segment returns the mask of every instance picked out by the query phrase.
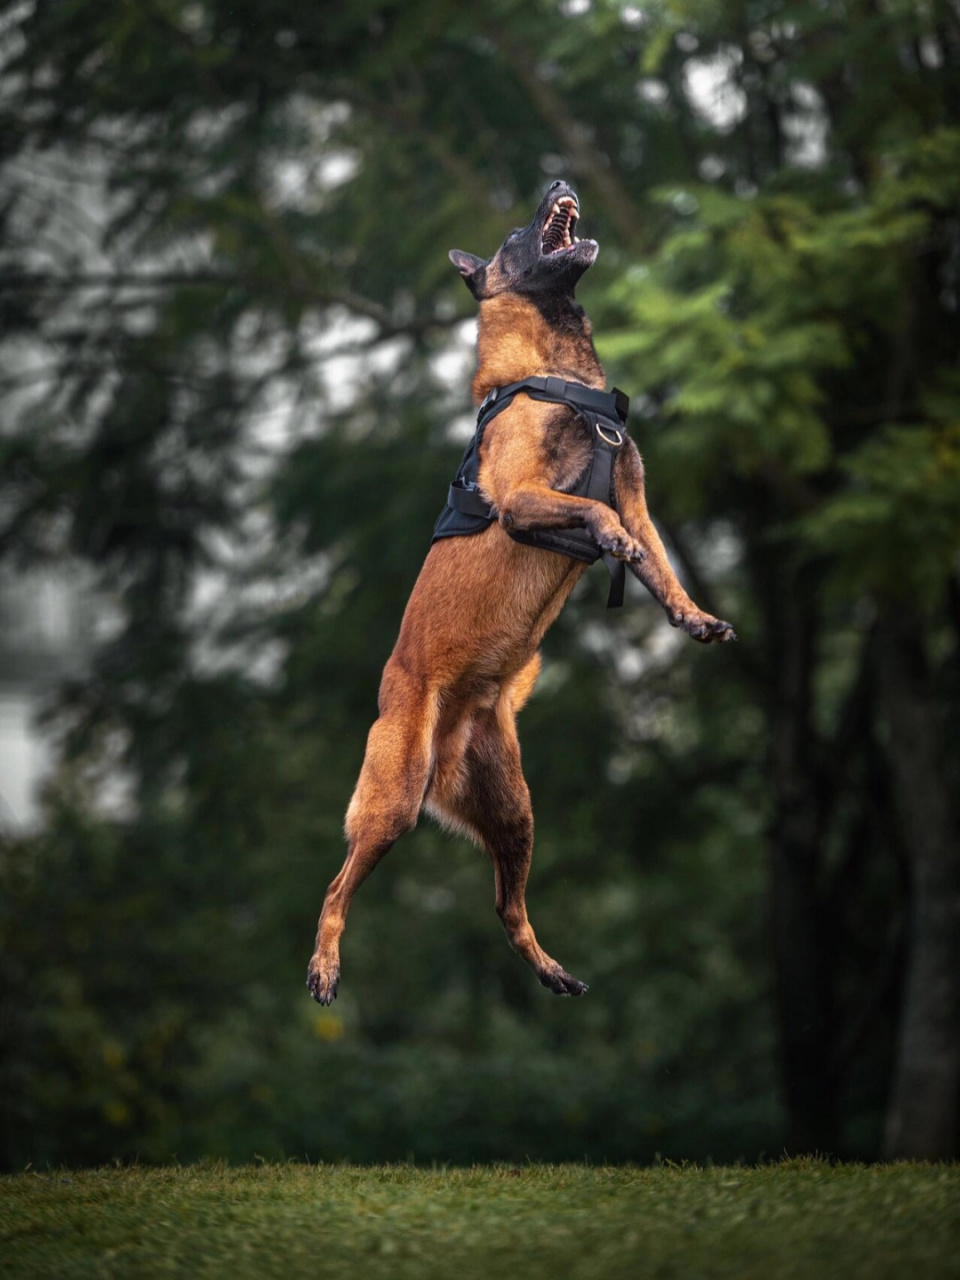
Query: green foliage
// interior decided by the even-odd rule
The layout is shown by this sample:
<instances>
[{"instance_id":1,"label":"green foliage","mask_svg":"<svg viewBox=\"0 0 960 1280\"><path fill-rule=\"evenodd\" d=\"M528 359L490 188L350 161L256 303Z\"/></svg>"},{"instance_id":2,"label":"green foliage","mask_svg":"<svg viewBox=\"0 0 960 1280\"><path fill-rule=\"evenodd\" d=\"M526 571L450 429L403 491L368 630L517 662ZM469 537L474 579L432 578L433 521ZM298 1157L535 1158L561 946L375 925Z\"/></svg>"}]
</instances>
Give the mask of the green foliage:
<instances>
[{"instance_id":1,"label":"green foliage","mask_svg":"<svg viewBox=\"0 0 960 1280\"><path fill-rule=\"evenodd\" d=\"M676 1L643 7L502 0L477 11L443 0L325 6L173 0L160 4L6 6L0 377L0 554L13 565L79 560L96 571L105 623L92 666L60 699L61 769L49 788L46 830L1 848L4 1162L275 1156L420 1160L752 1157L801 1132L791 1080L822 1075L824 1139L805 1130L796 1145L874 1155L889 1081L901 963L903 831L889 785L895 749L878 703L870 619L918 615L944 723L956 726L958 439L958 24L947 6ZM680 642L635 582L621 617L602 613L602 582L589 576L546 641L544 678L520 725L538 825L529 906L544 943L592 987L584 1002L559 1002L539 989L501 936L484 859L426 824L399 846L359 895L344 943L344 987L335 1012L316 1012L301 985L322 893L343 857L341 821L375 710L377 682L462 445L468 375L461 324L474 307L445 257L450 246L488 253L559 173L574 180L603 255L581 288L612 376L631 393L652 506L698 602L734 620L741 644L714 652ZM782 864L812 869L800 915L811 935L781 939L825 966L793 988L769 949L768 875ZM790 1021L826 1028L811 1070L789 1061ZM719 115L691 86L706 73L730 110ZM960 775L960 740L947 734L944 776ZM122 780L120 808L100 804L102 777Z\"/></svg>"},{"instance_id":2,"label":"green foliage","mask_svg":"<svg viewBox=\"0 0 960 1280\"><path fill-rule=\"evenodd\" d=\"M624 324L601 338L602 353L624 370L623 377L661 391L662 408L674 420L657 458L680 475L688 503L706 492L706 478L721 469L749 478L774 468L797 474L826 472L839 460L854 481L866 481L879 460L874 435L904 411L891 387L885 402L862 383L853 421L841 418L839 390L848 387L852 396L877 344L899 341L897 320L909 266L937 234L938 220L956 198L958 130L926 138L915 159L883 158L884 176L867 198L859 191L843 209L831 192L828 207L777 194L743 201L703 187L661 193L661 200L685 215L651 263L635 268L608 293ZM956 528L939 528L936 538L911 537L904 557L917 567L916 587L929 585L922 564L927 556L936 561L935 579L942 583L951 570ZM946 422L957 419L960 402L945 389L954 384L936 367L930 380L915 390L921 404L939 385L938 412ZM837 555L859 564L863 546L848 546L840 536L828 544ZM870 532L892 542L902 513L889 509L884 527ZM812 541L821 546L815 515L808 520ZM930 506L941 507L950 495L933 493ZM823 518L834 525L841 514L831 506ZM857 444L867 452L861 459L852 454ZM833 403L826 405L827 388L833 388Z\"/></svg>"},{"instance_id":3,"label":"green foliage","mask_svg":"<svg viewBox=\"0 0 960 1280\"><path fill-rule=\"evenodd\" d=\"M872 592L898 603L908 594L932 612L942 603L942 594L954 569L960 537L960 417L939 425L889 426L843 460L852 483L829 502L802 528L814 548L837 557L846 589ZM960 397L954 407L960 414Z\"/></svg>"}]
</instances>

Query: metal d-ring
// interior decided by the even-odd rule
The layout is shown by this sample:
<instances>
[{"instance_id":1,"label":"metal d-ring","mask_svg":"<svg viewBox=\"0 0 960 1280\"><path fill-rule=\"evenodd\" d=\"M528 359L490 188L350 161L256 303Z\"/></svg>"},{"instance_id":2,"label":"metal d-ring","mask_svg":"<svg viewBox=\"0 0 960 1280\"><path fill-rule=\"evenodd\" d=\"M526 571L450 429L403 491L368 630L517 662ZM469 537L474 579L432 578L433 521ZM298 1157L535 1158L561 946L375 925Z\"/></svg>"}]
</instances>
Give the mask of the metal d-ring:
<instances>
[{"instance_id":1,"label":"metal d-ring","mask_svg":"<svg viewBox=\"0 0 960 1280\"><path fill-rule=\"evenodd\" d=\"M610 446L617 448L621 447L623 443L623 435L615 428L613 433L616 438L612 439L606 434L600 424L596 423L595 425L597 433Z\"/></svg>"}]
</instances>

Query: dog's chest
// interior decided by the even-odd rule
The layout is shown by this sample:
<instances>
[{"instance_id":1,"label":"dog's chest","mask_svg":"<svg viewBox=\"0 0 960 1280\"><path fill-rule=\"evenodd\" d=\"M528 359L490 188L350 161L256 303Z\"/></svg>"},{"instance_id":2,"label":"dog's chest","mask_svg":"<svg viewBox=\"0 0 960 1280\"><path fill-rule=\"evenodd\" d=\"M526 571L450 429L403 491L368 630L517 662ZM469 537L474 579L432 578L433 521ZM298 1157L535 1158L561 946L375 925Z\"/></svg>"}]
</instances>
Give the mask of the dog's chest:
<instances>
[{"instance_id":1,"label":"dog's chest","mask_svg":"<svg viewBox=\"0 0 960 1280\"><path fill-rule=\"evenodd\" d=\"M592 457L592 442L589 424L580 416L564 409L547 414L542 429L539 450L542 461L543 478L549 487L561 492L566 492L572 489L590 464Z\"/></svg>"}]
</instances>

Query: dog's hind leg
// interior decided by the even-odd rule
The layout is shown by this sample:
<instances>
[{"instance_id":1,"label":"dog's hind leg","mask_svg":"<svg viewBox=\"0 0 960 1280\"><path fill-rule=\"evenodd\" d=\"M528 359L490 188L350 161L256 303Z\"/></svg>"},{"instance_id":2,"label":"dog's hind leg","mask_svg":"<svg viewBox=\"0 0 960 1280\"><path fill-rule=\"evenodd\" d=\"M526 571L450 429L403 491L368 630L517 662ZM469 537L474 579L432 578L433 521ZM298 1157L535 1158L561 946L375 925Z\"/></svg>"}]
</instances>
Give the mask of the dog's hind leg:
<instances>
[{"instance_id":1,"label":"dog's hind leg","mask_svg":"<svg viewBox=\"0 0 960 1280\"><path fill-rule=\"evenodd\" d=\"M448 771L449 785L429 790L426 807L477 838L489 852L495 872L496 908L512 946L533 968L542 984L560 995L582 995L588 987L567 972L540 947L526 911L525 891L532 858L533 817L528 788L522 773L519 747L510 696L505 693L494 707L474 713L472 725L458 769Z\"/></svg>"},{"instance_id":2,"label":"dog's hind leg","mask_svg":"<svg viewBox=\"0 0 960 1280\"><path fill-rule=\"evenodd\" d=\"M316 1001L327 1006L336 996L340 973L339 944L353 895L398 838L416 824L428 779L437 714L436 695L388 663L381 688L379 717L370 730L363 766L345 818L349 852L340 871L327 890L319 922L315 950L309 965L307 984Z\"/></svg>"}]
</instances>

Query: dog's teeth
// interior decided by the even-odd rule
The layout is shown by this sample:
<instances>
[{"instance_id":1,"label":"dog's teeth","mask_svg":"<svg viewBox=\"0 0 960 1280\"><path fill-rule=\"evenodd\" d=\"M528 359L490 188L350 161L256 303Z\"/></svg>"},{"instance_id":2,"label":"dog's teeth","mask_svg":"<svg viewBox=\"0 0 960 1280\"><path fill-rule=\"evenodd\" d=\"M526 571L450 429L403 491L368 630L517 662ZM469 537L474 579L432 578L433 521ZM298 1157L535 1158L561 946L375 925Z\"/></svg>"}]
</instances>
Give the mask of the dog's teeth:
<instances>
[{"instance_id":1,"label":"dog's teeth","mask_svg":"<svg viewBox=\"0 0 960 1280\"><path fill-rule=\"evenodd\" d=\"M573 231L579 218L579 207L575 199L569 196L559 198L552 207L542 232L542 251L546 254L553 254L570 249L580 241Z\"/></svg>"}]
</instances>

